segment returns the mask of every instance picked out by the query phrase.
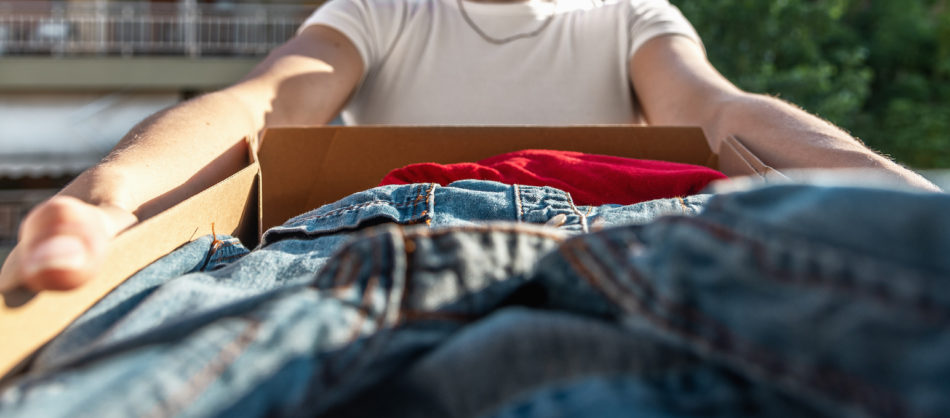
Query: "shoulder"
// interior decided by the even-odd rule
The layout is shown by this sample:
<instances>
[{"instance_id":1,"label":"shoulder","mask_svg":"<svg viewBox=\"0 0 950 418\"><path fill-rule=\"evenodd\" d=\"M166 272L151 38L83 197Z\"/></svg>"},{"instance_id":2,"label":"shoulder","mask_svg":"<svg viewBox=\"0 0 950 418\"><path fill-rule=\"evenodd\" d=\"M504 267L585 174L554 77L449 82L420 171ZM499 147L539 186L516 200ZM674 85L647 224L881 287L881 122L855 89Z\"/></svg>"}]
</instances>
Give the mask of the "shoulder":
<instances>
[{"instance_id":1,"label":"shoulder","mask_svg":"<svg viewBox=\"0 0 950 418\"><path fill-rule=\"evenodd\" d=\"M302 25L300 31L310 26L317 25L327 26L337 30L343 34L356 46L367 68L371 67L382 58L406 26L407 22L414 16L430 7L429 4L443 0L329 0L317 9Z\"/></svg>"}]
</instances>

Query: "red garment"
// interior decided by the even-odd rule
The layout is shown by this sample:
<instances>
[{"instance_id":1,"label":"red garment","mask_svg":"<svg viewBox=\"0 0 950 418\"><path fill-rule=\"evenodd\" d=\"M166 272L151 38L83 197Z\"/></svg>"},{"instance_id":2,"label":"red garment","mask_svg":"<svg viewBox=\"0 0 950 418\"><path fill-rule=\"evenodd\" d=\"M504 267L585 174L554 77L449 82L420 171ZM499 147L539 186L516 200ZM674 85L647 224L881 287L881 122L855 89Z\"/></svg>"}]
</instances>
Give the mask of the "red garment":
<instances>
[{"instance_id":1,"label":"red garment","mask_svg":"<svg viewBox=\"0 0 950 418\"><path fill-rule=\"evenodd\" d=\"M446 185L454 181L466 179L490 180L504 183L554 187L569 192L577 205L597 205L610 203L631 204L656 199L696 194L714 180L726 178L722 173L706 167L687 164L550 150L523 150L496 156L473 163L461 163L444 165L432 163L413 164L392 171L383 178L380 185L405 184L431 182Z\"/></svg>"}]
</instances>

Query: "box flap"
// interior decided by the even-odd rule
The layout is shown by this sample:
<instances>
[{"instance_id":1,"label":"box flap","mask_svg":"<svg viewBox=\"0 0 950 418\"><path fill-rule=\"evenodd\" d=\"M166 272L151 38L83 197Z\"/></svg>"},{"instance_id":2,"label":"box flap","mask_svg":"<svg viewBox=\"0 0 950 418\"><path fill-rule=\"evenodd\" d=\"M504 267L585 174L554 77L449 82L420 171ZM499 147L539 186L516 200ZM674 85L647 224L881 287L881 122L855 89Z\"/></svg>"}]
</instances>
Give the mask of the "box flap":
<instances>
[{"instance_id":1,"label":"box flap","mask_svg":"<svg viewBox=\"0 0 950 418\"><path fill-rule=\"evenodd\" d=\"M730 172L742 172L751 169L752 173L746 173L750 175L755 175L764 179L773 178L787 178L783 174L771 167L765 164L754 154L735 136L728 136L723 142L720 152L720 171L728 174Z\"/></svg>"},{"instance_id":2,"label":"box flap","mask_svg":"<svg viewBox=\"0 0 950 418\"><path fill-rule=\"evenodd\" d=\"M389 170L420 162L452 163L476 161L503 153L525 149L552 149L635 158L662 160L717 167L719 161L710 150L701 129L693 127L586 126L556 127L392 127L322 127L269 129L264 134L259 157L262 170L262 230L282 223L291 217L341 198L354 192L376 186Z\"/></svg>"}]
</instances>

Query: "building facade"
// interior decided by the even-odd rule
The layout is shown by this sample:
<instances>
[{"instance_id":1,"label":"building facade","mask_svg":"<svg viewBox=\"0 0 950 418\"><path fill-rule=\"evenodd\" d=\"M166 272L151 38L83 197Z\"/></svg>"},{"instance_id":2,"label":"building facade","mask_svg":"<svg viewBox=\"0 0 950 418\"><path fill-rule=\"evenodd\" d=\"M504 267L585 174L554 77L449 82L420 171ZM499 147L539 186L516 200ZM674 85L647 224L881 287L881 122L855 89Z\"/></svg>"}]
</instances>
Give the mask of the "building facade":
<instances>
[{"instance_id":1,"label":"building facade","mask_svg":"<svg viewBox=\"0 0 950 418\"><path fill-rule=\"evenodd\" d=\"M200 93L227 85L246 74L269 50L292 36L302 21L319 5L319 1L292 1L273 2L173 0L131 1L83 0L55 1L0 1L0 248L12 246L19 221L29 208L101 158L134 125L152 113Z\"/></svg>"}]
</instances>

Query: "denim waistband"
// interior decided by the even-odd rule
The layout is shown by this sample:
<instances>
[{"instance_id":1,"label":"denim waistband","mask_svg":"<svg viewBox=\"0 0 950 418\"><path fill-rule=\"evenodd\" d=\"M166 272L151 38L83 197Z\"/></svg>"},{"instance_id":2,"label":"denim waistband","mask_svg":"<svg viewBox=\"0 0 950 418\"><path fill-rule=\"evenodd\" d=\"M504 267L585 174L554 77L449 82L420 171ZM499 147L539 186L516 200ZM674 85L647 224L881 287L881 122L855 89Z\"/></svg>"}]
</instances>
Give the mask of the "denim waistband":
<instances>
[{"instance_id":1,"label":"denim waistband","mask_svg":"<svg viewBox=\"0 0 950 418\"><path fill-rule=\"evenodd\" d=\"M272 228L263 235L261 246L267 246L281 240L327 235L354 230L365 226L388 222L406 225L423 223L432 227L456 225L472 225L494 221L522 222L544 224L556 219L559 229L573 233L589 232L592 221L604 226L637 223L645 223L665 215L693 215L699 212L709 196L701 195L654 200L633 205L576 206L568 193L557 188L506 184L477 180L461 180L444 187L437 184L420 184L384 186L357 193L291 219L278 227Z\"/></svg>"}]
</instances>

